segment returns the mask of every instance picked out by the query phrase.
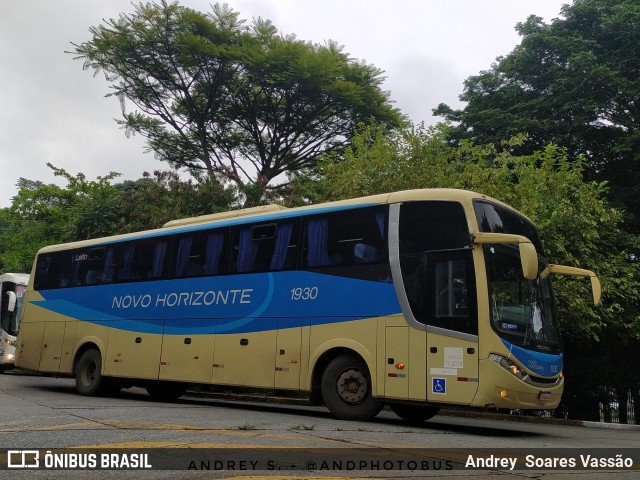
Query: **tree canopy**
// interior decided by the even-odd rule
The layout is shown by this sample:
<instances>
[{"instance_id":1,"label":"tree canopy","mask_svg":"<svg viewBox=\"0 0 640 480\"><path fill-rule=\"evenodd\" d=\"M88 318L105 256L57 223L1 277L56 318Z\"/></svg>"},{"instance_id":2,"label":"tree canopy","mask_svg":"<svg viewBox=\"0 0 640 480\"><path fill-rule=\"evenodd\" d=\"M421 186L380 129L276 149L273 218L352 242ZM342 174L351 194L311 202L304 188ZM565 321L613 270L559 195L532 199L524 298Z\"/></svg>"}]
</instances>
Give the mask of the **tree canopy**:
<instances>
[{"instance_id":1,"label":"tree canopy","mask_svg":"<svg viewBox=\"0 0 640 480\"><path fill-rule=\"evenodd\" d=\"M91 28L92 40L75 46L73 54L84 61L84 68L104 73L111 84L111 94L120 98L124 118L118 122L130 133L137 133L148 139L148 146L158 157L174 166L205 171L210 178L234 182L247 205L259 203L267 190L282 184L283 175L312 167L321 154L345 148L358 123L374 121L389 127L399 126L404 119L380 87L384 78L380 69L351 58L334 41L320 45L281 35L270 21L258 18L249 26L227 5L214 4L208 14L164 1L137 5L134 13L121 15ZM136 107L127 111L127 101Z\"/></svg>"},{"instance_id":2,"label":"tree canopy","mask_svg":"<svg viewBox=\"0 0 640 480\"><path fill-rule=\"evenodd\" d=\"M18 179L19 191L9 208L0 209L0 271L30 272L37 250L43 246L137 231L160 227L169 220L231 209L237 201L235 190L221 185L204 176L186 180L182 179L173 171L156 171L151 175L146 173L138 180L113 183L120 174L113 172L90 181L83 173L72 175L65 170L48 164L56 176L64 178L67 183L66 187L23 178Z\"/></svg>"},{"instance_id":3,"label":"tree canopy","mask_svg":"<svg viewBox=\"0 0 640 480\"><path fill-rule=\"evenodd\" d=\"M516 25L522 41L511 53L498 59L489 69L467 79L461 98L467 105L457 111L442 103L434 112L452 123L451 136L452 140L470 139L479 144L498 143L519 133L527 133L527 140L518 150L528 154L552 142L566 148L570 160L583 156L586 178L609 182L611 198L631 213L631 231L640 232L640 30L640 4L635 0L576 0L563 8L559 17L547 24L540 17L530 16L526 22Z\"/></svg>"}]
</instances>

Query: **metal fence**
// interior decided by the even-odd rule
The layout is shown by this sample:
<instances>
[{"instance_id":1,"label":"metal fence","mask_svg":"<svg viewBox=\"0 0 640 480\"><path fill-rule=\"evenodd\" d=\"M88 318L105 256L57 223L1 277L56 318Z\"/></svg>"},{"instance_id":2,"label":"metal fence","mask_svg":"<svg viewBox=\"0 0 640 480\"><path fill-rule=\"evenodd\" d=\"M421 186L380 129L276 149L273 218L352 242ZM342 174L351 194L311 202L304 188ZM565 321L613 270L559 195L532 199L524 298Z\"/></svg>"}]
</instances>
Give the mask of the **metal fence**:
<instances>
[{"instance_id":1,"label":"metal fence","mask_svg":"<svg viewBox=\"0 0 640 480\"><path fill-rule=\"evenodd\" d=\"M612 396L611 399L600 403L600 421L608 423L621 423L621 417L624 421L624 411L621 412L621 408L626 409L626 413L627 421L622 423L632 424L636 424L637 414L637 410L631 391L627 392L627 401L621 405L616 396Z\"/></svg>"}]
</instances>

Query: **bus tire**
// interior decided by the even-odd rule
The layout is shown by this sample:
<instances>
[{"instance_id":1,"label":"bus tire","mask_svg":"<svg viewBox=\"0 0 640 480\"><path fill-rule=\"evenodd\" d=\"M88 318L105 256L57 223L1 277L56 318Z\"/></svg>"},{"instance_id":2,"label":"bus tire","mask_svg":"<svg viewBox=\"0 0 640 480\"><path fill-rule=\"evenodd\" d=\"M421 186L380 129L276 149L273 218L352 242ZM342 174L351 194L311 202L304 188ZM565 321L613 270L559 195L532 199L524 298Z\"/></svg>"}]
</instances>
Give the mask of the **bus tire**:
<instances>
[{"instance_id":1,"label":"bus tire","mask_svg":"<svg viewBox=\"0 0 640 480\"><path fill-rule=\"evenodd\" d=\"M391 404L390 407L392 411L407 423L413 425L417 425L421 424L435 416L439 412L440 408L431 406L404 404Z\"/></svg>"},{"instance_id":2,"label":"bus tire","mask_svg":"<svg viewBox=\"0 0 640 480\"><path fill-rule=\"evenodd\" d=\"M76 365L75 372L76 386L76 390L80 395L89 396L94 396L100 394L105 387L107 382L103 377L101 373L102 361L100 353L98 350L92 348L84 352L79 359Z\"/></svg>"},{"instance_id":3,"label":"bus tire","mask_svg":"<svg viewBox=\"0 0 640 480\"><path fill-rule=\"evenodd\" d=\"M351 354L345 354L337 357L330 362L323 373L321 381L321 392L324 403L335 417L342 420L369 420L379 413L382 408L382 403L376 398L372 396L371 377L365 362L360 358Z\"/></svg>"},{"instance_id":4,"label":"bus tire","mask_svg":"<svg viewBox=\"0 0 640 480\"><path fill-rule=\"evenodd\" d=\"M159 381L147 384L145 388L150 397L154 400L164 402L168 402L176 400L180 397L185 394L188 386L188 384L183 382Z\"/></svg>"}]
</instances>

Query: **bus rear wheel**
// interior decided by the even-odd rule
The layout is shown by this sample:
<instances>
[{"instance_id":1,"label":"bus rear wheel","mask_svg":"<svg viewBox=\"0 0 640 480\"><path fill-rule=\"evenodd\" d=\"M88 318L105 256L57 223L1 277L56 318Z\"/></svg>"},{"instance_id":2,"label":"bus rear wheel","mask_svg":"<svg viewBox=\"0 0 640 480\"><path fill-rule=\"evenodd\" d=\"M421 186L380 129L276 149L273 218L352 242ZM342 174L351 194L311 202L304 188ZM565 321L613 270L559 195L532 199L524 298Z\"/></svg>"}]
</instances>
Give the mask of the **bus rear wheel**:
<instances>
[{"instance_id":1,"label":"bus rear wheel","mask_svg":"<svg viewBox=\"0 0 640 480\"><path fill-rule=\"evenodd\" d=\"M337 357L330 362L323 373L321 381L321 391L324 403L336 418L344 420L367 420L378 414L382 407L382 403L372 395L371 378L365 362L355 355L345 354Z\"/></svg>"},{"instance_id":2,"label":"bus rear wheel","mask_svg":"<svg viewBox=\"0 0 640 480\"><path fill-rule=\"evenodd\" d=\"M406 404L391 404L390 407L392 411L407 423L414 425L421 424L435 416L440 410L438 407Z\"/></svg>"},{"instance_id":3,"label":"bus rear wheel","mask_svg":"<svg viewBox=\"0 0 640 480\"><path fill-rule=\"evenodd\" d=\"M76 365L75 372L76 386L76 390L80 395L89 396L93 396L101 394L107 382L102 376L101 371L102 362L100 352L95 349L91 349L84 352L79 359Z\"/></svg>"}]
</instances>

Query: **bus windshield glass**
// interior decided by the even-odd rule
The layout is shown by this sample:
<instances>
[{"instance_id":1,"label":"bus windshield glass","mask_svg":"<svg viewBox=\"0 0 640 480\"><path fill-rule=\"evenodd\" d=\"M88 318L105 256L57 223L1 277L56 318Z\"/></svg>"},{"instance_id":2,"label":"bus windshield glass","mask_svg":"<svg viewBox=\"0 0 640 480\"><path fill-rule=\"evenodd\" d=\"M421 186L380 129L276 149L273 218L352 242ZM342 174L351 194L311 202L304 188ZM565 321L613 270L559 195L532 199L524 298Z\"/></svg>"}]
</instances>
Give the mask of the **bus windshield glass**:
<instances>
[{"instance_id":1,"label":"bus windshield glass","mask_svg":"<svg viewBox=\"0 0 640 480\"><path fill-rule=\"evenodd\" d=\"M21 314L26 286L22 285L16 285L11 283L10 285L15 286L16 302L14 309L10 311L3 305L0 323L1 328L8 334L12 336L16 336L18 332L18 324Z\"/></svg>"},{"instance_id":2,"label":"bus windshield glass","mask_svg":"<svg viewBox=\"0 0 640 480\"><path fill-rule=\"evenodd\" d=\"M560 353L561 345L554 299L549 279L539 277L534 280L526 280L523 276L518 250L515 246L493 245L485 245L492 323L493 327L502 338L523 348L550 353ZM483 201L475 201L474 206L479 227L482 232L515 234L525 236L533 243L539 255L543 255L543 250L535 226L522 215L503 206ZM543 259L539 257L539 273L547 267Z\"/></svg>"},{"instance_id":3,"label":"bus windshield glass","mask_svg":"<svg viewBox=\"0 0 640 480\"><path fill-rule=\"evenodd\" d=\"M526 349L550 353L559 353L561 349L560 337L556 319L554 298L548 276L544 279L527 280L523 277L517 248L499 245L486 245L485 250L489 282L490 308L493 328L501 338ZM541 263L539 270L544 270L545 265Z\"/></svg>"}]
</instances>

